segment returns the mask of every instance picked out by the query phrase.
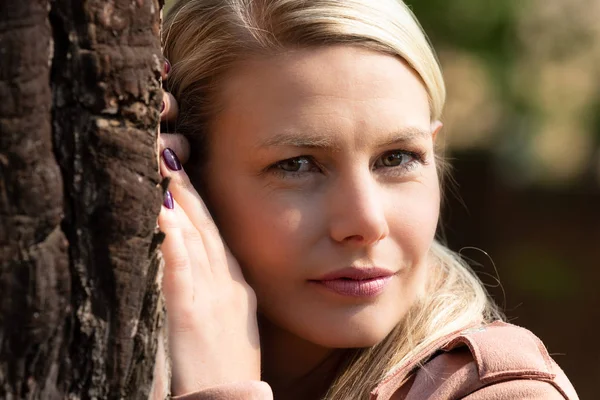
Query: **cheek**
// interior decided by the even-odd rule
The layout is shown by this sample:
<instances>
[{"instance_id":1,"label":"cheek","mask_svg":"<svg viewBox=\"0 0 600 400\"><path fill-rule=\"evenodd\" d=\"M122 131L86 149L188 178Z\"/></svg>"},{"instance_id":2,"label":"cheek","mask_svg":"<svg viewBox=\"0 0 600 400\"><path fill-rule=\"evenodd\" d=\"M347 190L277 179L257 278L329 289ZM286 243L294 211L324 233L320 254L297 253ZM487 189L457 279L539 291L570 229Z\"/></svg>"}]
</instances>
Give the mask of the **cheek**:
<instances>
[{"instance_id":1,"label":"cheek","mask_svg":"<svg viewBox=\"0 0 600 400\"><path fill-rule=\"evenodd\" d=\"M434 238L438 222L440 203L440 192L436 179L430 179L427 183L421 182L405 188L401 188L392 196L394 204L388 218L391 237L406 254L409 262L418 264L421 259L426 256Z\"/></svg>"},{"instance_id":2,"label":"cheek","mask_svg":"<svg viewBox=\"0 0 600 400\"><path fill-rule=\"evenodd\" d=\"M259 190L255 187L247 190L238 190L234 188L244 188L243 184L233 184L219 190L219 197L223 199L213 211L216 217L222 236L236 258L243 267L246 278L251 284L281 278L294 272L290 266L290 260L299 260L305 248L313 241L319 228L318 207L310 207L309 201L298 195L285 197Z\"/></svg>"},{"instance_id":3,"label":"cheek","mask_svg":"<svg viewBox=\"0 0 600 400\"><path fill-rule=\"evenodd\" d=\"M390 231L390 238L394 245L394 250L397 251L395 259L400 261L402 272L398 281L397 291L402 299L401 303L407 307L424 291L428 279L430 260L430 249L434 239L438 223L440 202L440 193L437 180L433 174L431 179L400 188L394 195L394 206L388 220ZM403 310L396 317L403 318Z\"/></svg>"}]
</instances>

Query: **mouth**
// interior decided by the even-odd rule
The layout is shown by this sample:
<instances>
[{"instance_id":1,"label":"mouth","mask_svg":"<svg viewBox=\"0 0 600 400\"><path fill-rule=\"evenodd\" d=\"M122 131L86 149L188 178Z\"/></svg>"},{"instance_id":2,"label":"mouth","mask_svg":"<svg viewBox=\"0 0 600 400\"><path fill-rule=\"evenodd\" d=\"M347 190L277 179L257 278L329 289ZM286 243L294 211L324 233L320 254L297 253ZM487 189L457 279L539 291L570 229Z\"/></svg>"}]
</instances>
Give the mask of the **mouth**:
<instances>
[{"instance_id":1,"label":"mouth","mask_svg":"<svg viewBox=\"0 0 600 400\"><path fill-rule=\"evenodd\" d=\"M376 297L382 293L395 274L395 272L386 269L378 268L355 268L351 267L336 271L326 274L315 280L310 280L310 282L320 286L327 290L343 296L356 297Z\"/></svg>"}]
</instances>

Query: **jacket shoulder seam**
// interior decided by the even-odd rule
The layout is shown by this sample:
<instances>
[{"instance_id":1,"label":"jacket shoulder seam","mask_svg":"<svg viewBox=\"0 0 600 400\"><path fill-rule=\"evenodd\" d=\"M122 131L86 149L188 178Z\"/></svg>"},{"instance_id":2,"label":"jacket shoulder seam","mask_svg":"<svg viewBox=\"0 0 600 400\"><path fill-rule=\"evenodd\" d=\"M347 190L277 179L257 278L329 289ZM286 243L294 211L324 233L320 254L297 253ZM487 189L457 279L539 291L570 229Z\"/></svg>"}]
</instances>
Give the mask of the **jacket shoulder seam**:
<instances>
[{"instance_id":1,"label":"jacket shoulder seam","mask_svg":"<svg viewBox=\"0 0 600 400\"><path fill-rule=\"evenodd\" d=\"M462 332L442 347L442 351L449 352L458 347L468 347L474 359L482 383L491 383L499 379L515 378L553 380L556 375L553 371L551 359L543 343L532 333L526 329L499 321L490 324Z\"/></svg>"}]
</instances>

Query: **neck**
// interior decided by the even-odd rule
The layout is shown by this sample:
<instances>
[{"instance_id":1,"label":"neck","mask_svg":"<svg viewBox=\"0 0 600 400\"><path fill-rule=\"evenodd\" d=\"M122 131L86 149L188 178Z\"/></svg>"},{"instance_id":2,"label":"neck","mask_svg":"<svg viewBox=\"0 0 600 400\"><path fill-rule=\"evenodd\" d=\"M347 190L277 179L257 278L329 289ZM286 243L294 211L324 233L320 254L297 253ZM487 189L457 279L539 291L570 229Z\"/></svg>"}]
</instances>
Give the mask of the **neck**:
<instances>
[{"instance_id":1,"label":"neck","mask_svg":"<svg viewBox=\"0 0 600 400\"><path fill-rule=\"evenodd\" d=\"M319 399L324 395L334 379L337 368L342 360L343 350L322 347L298 337L289 332L278 327L261 317L259 320L260 328L263 380L269 383L274 393L274 397L292 400L297 399Z\"/></svg>"}]
</instances>

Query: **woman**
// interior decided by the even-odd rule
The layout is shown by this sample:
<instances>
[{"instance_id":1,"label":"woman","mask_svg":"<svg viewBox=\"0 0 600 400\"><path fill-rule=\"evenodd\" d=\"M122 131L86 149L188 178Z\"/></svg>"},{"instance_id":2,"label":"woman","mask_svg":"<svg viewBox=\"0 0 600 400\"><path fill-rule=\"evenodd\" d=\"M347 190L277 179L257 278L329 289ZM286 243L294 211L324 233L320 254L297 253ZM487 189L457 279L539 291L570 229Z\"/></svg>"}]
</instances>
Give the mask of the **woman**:
<instances>
[{"instance_id":1,"label":"woman","mask_svg":"<svg viewBox=\"0 0 600 400\"><path fill-rule=\"evenodd\" d=\"M433 52L410 10L398 0L189 0L176 3L165 22L165 56L174 64L168 80L173 97L168 95L163 112L166 119L177 117L176 130L189 139L191 153L184 173L179 157L188 159L186 143L164 134L161 173L171 181L158 223L167 236L162 248L165 261L163 287L167 305L169 350L172 366L171 393L186 399L324 399L577 398L573 388L537 338L525 330L505 323L479 281L458 257L435 239L439 213L443 161L436 156L436 143L445 96L443 78Z\"/></svg>"}]
</instances>

